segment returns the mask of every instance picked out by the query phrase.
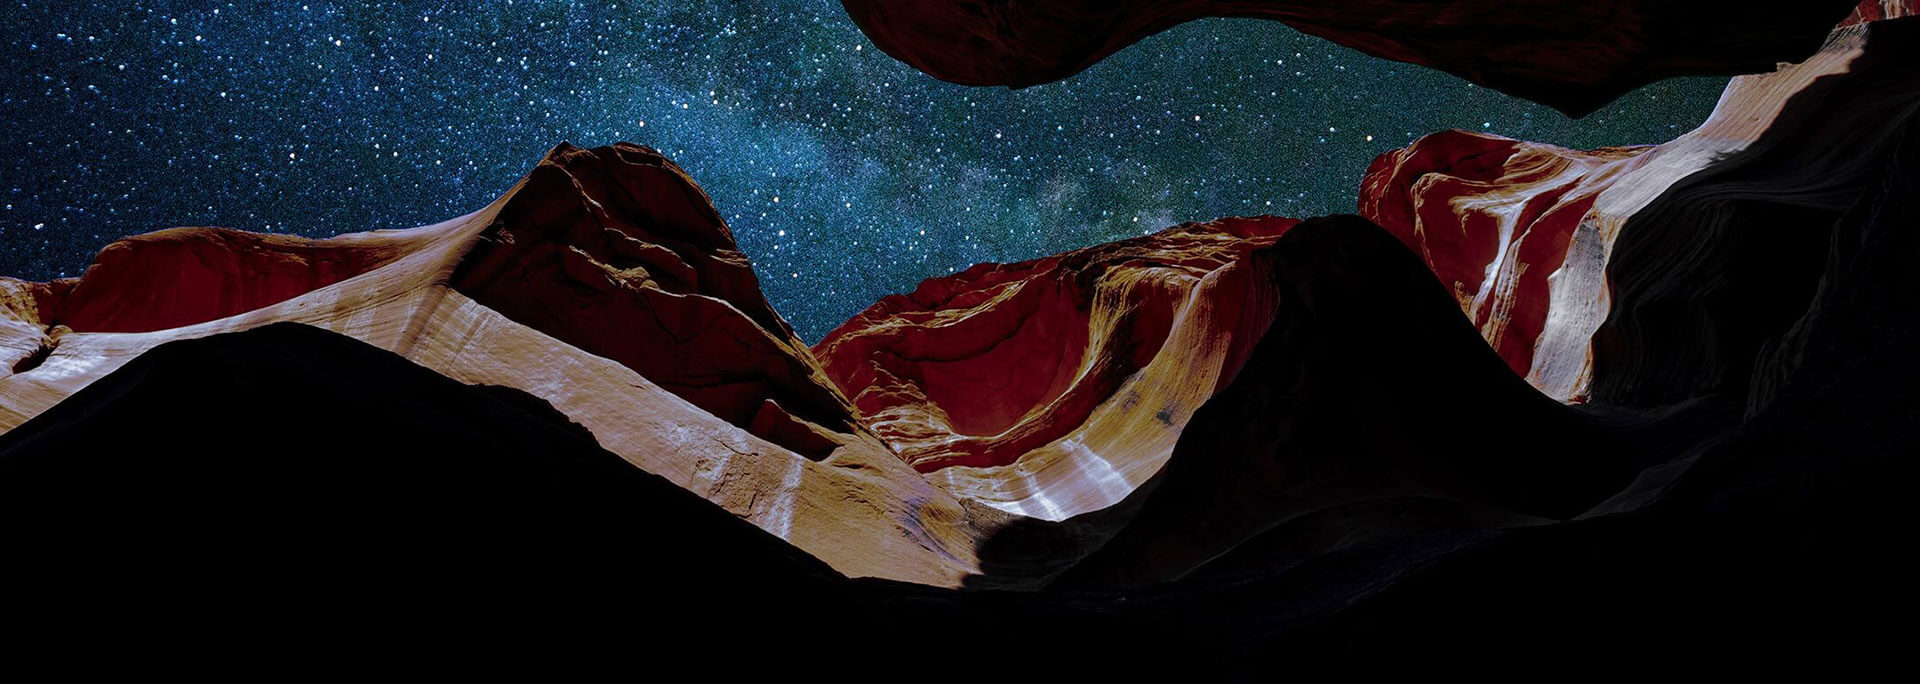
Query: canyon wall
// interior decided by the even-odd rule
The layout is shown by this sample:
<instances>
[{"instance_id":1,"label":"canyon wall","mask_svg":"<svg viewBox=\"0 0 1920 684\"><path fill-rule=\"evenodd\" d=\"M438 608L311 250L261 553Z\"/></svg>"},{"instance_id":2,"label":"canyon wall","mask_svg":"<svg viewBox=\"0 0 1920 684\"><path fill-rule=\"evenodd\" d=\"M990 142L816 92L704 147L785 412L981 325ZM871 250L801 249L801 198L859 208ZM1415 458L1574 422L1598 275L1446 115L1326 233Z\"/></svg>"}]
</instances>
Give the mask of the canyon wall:
<instances>
[{"instance_id":1,"label":"canyon wall","mask_svg":"<svg viewBox=\"0 0 1920 684\"><path fill-rule=\"evenodd\" d=\"M42 284L0 279L0 426L11 440L85 438L47 425L91 416L83 405L41 417L159 348L291 323L325 329L467 386L503 386L547 405L609 453L822 560L837 573L934 585L1095 590L1280 573L1375 543L1443 535L1449 553L1515 530L1558 529L1568 520L1639 518L1716 471L1695 471L1711 434L1799 434L1790 424L1801 396L1837 396L1813 374L1856 379L1862 371L1820 351L1828 345L1880 360L1905 328L1870 316L1898 309L1896 271L1873 248L1901 255L1919 77L1912 4L1871 2L1801 62L1735 80L1703 126L1663 145L1574 151L1478 133L1440 132L1377 159L1361 183L1360 215L1302 222L1274 217L1219 219L1017 264L984 264L879 301L808 349L764 299L749 264L702 190L660 152L632 145L553 149L522 182L482 211L432 226L310 239L208 228L171 229L113 243L80 278ZM237 339L286 341L357 359L337 340L280 332Z\"/></svg>"}]
</instances>

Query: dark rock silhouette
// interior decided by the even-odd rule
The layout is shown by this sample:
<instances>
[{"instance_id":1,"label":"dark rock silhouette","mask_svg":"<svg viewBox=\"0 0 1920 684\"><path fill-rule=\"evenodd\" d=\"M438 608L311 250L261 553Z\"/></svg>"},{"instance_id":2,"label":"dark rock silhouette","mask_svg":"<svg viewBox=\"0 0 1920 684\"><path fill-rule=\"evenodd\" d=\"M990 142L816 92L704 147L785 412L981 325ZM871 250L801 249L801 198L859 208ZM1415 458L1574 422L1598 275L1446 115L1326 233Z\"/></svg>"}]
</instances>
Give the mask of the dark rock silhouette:
<instances>
[{"instance_id":1,"label":"dark rock silhouette","mask_svg":"<svg viewBox=\"0 0 1920 684\"><path fill-rule=\"evenodd\" d=\"M8 623L34 625L35 641L88 626L102 610L117 613L116 628L144 632L153 644L221 643L240 650L308 653L311 642L347 632L373 642L395 639L439 647L507 634L540 642L544 630L587 633L572 620L644 619L674 626L656 638L662 649L704 648L742 613L754 615L760 629L801 631L828 619L848 628L866 623L840 575L807 554L660 477L643 472L598 446L592 435L535 397L508 388L465 386L388 352L316 327L279 323L251 330L161 345L0 439L0 542L6 549ZM764 647L794 652L798 644L769 641Z\"/></svg>"},{"instance_id":2,"label":"dark rock silhouette","mask_svg":"<svg viewBox=\"0 0 1920 684\"><path fill-rule=\"evenodd\" d=\"M557 148L522 185L485 211L437 226L316 241L207 229L168 231L118 242L77 282L0 281L0 416L12 428L0 437L0 602L15 652L65 640L95 647L104 623L159 651L382 663L393 655L339 637L394 643L419 660L447 643L507 649L557 643L694 663L716 672L895 676L951 646L1003 638L1044 663L984 662L939 673L976 679L1090 677L1274 678L1323 668L1541 661L1563 668L1682 659L1722 665L1745 658L1874 664L1895 660L1907 462L1920 448L1920 277L1920 23L1906 3L1871 2L1810 63L1733 87L1778 106L1696 135L1734 144L1573 153L1473 134L1441 133L1375 164L1361 217L1225 219L1022 264L983 266L878 304L821 345L819 363L771 309L704 195L670 162L644 147ZM1577 255L1597 264L1590 393L1550 396L1521 372L1544 334L1488 335L1509 321L1551 329L1551 309L1513 315L1475 310L1489 261L1510 247L1522 266L1548 269ZM1606 213L1567 188L1645 169L1668 174L1637 185L1594 255L1569 250ZM1441 211L1466 191L1510 195L1528 235L1497 245L1476 212ZM1539 304L1554 276L1514 268L1508 302ZM1105 446L1164 439L1124 462L1089 444ZM882 423L942 415L944 433ZM1753 12L1734 20L1767 27L1789 15Z\"/></svg>"},{"instance_id":3,"label":"dark rock silhouette","mask_svg":"<svg viewBox=\"0 0 1920 684\"><path fill-rule=\"evenodd\" d=\"M1269 18L1377 57L1429 66L1581 117L1646 82L1682 75L1762 73L1812 55L1833 27L1861 5L1857 0L1825 0L1759 5L1741 0L1632 0L1608 3L1546 0L1519 3L1482 0L1122 0L923 0L915 2L841 0L848 12L881 50L933 76L961 84L1024 87L1063 79L1146 37L1182 23L1206 17ZM1868 6L1868 16L1884 16L1884 10Z\"/></svg>"}]
</instances>

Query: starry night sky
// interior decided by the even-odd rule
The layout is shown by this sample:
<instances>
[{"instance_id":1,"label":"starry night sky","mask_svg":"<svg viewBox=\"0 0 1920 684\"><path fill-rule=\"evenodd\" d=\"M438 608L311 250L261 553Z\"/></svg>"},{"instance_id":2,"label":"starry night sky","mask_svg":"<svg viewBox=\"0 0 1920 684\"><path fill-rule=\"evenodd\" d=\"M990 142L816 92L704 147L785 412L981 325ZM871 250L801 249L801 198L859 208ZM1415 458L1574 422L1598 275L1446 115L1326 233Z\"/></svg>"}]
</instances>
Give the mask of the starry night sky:
<instances>
[{"instance_id":1,"label":"starry night sky","mask_svg":"<svg viewBox=\"0 0 1920 684\"><path fill-rule=\"evenodd\" d=\"M1314 215L1353 211L1359 178L1373 157L1437 129L1466 128L1575 147L1664 142L1706 118L1726 79L1683 79L1654 84L1581 121L1433 71L1374 59L1268 21L1210 20L1184 25L1130 48L1066 82L1017 91L955 86L934 80L876 51L833 0L593 2L502 0L471 2L100 2L4 0L0 105L0 274L39 280L80 274L98 248L121 236L181 225L213 225L314 236L428 224L478 209L508 188L558 141L588 146L628 140L659 148L685 167L711 195L759 270L767 296L809 342L880 297L977 262L1032 258L1190 221L1240 214Z\"/></svg>"}]
</instances>

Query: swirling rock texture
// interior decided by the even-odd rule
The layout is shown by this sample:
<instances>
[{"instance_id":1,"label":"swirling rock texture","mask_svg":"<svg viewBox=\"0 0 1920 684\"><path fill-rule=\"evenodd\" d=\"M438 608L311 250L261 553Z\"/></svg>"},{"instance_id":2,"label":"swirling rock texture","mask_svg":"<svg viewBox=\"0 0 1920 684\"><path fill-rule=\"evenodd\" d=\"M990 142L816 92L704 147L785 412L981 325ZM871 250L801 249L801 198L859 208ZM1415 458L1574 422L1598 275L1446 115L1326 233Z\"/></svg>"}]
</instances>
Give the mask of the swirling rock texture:
<instances>
[{"instance_id":1,"label":"swirling rock texture","mask_svg":"<svg viewBox=\"0 0 1920 684\"><path fill-rule=\"evenodd\" d=\"M0 517L0 540L31 578L5 588L8 608L64 625L95 608L173 595L244 626L281 581L310 587L296 633L323 636L426 590L448 641L527 631L730 656L735 668L842 669L805 631L861 641L879 662L923 658L926 634L1045 635L1051 652L1062 670L1141 676L1166 653L1191 677L1293 674L1306 665L1430 662L1468 652L1547 660L1625 653L1722 661L1755 653L1896 655L1874 612L1896 589L1905 459L1920 449L1919 361L1920 322L1920 21L1911 2L1864 2L1811 58L1733 82L1710 121L1668 144L1580 152L1465 132L1441 132L1377 160L1363 181L1359 216L1223 219L1018 264L983 265L876 303L808 350L767 304L724 224L685 172L645 147L557 148L518 186L483 211L430 227L311 240L210 229L169 230L113 244L79 280L0 284ZM652 614L680 628L664 642L633 622ZM176 626L159 634L185 640L232 636ZM1765 44L1773 19L1741 18ZM621 619L576 621L587 604Z\"/></svg>"},{"instance_id":2,"label":"swirling rock texture","mask_svg":"<svg viewBox=\"0 0 1920 684\"><path fill-rule=\"evenodd\" d=\"M1574 516L1626 484L1632 475L1628 444L1533 390L1504 367L1460 316L1419 260L1387 234L1357 216L1313 220L1289 234L1284 245L1257 256L1279 292L1274 334L1263 338L1240 375L1197 415L1132 518L1097 553L1077 564L1062 584L1145 584L1179 578L1242 546L1249 538L1281 528L1293 538L1286 562L1361 542L1381 520L1405 519L1401 524L1462 524L1521 525ZM1502 437L1491 441L1452 426L1471 424L1486 411L1502 416ZM1541 458L1541 443L1562 444L1552 458ZM1269 552L1267 565L1281 561Z\"/></svg>"},{"instance_id":3,"label":"swirling rock texture","mask_svg":"<svg viewBox=\"0 0 1920 684\"><path fill-rule=\"evenodd\" d=\"M789 326L768 305L746 259L704 193L680 169L654 152L629 145L590 151L561 148L529 174L518 193L462 259L449 284L484 305L594 355L616 361L719 418L809 457L822 459L839 444L833 434L859 431L845 399L825 380Z\"/></svg>"},{"instance_id":4,"label":"swirling rock texture","mask_svg":"<svg viewBox=\"0 0 1920 684\"><path fill-rule=\"evenodd\" d=\"M840 388L853 397L867 424L908 462L946 488L1000 509L1055 520L1114 504L1161 467L1192 412L1235 372L1272 317L1273 293L1245 261L1251 252L1271 243L1298 221L1267 217L1178 226L1161 232L1015 265L983 264L953 276L928 280L911 294L888 297L831 332L813 349Z\"/></svg>"},{"instance_id":5,"label":"swirling rock texture","mask_svg":"<svg viewBox=\"0 0 1920 684\"><path fill-rule=\"evenodd\" d=\"M0 280L6 375L0 378L0 427L12 429L159 344L289 322L322 327L396 353L452 379L518 389L544 399L622 458L685 487L851 573L951 584L972 571L973 524L994 525L996 510L969 517L960 502L924 480L856 420L854 409L761 295L750 268L702 191L677 167L652 150L626 144L589 150L558 146L516 187L482 211L433 226L314 240L206 228L174 229L111 244L79 279L40 284Z\"/></svg>"},{"instance_id":6,"label":"swirling rock texture","mask_svg":"<svg viewBox=\"0 0 1920 684\"><path fill-rule=\"evenodd\" d=\"M1863 39L1846 72L1812 82L1789 99L1767 131L1751 144L1670 186L1661 197L1630 217L1622 228L1609 267L1614 310L1595 335L1593 401L1625 406L1659 406L1708 395L1744 403L1754 412L1773 399L1777 383L1759 381L1782 339L1808 315L1824 282L1839 276L1830 270L1847 246L1834 227L1883 181L1889 157L1911 134L1911 123L1920 112L1920 50L1913 45L1920 19L1901 19L1846 31Z\"/></svg>"},{"instance_id":7,"label":"swirling rock texture","mask_svg":"<svg viewBox=\"0 0 1920 684\"><path fill-rule=\"evenodd\" d=\"M1864 0L1841 25L1845 26L1910 16L1920 12L1920 6L1910 0Z\"/></svg>"},{"instance_id":8,"label":"swirling rock texture","mask_svg":"<svg viewBox=\"0 0 1920 684\"><path fill-rule=\"evenodd\" d=\"M1429 66L1517 96L1545 103L1578 117L1643 84L1675 75L1764 72L1781 62L1801 61L1818 49L1829 29L1855 9L1865 17L1885 16L1852 0L1814 0L1757 7L1743 0L1630 0L1624 2L1449 0L927 0L916 2L841 0L876 47L936 77L961 84L1024 87L1063 79L1146 37L1185 22L1208 17L1268 18L1378 57Z\"/></svg>"},{"instance_id":9,"label":"swirling rock texture","mask_svg":"<svg viewBox=\"0 0 1920 684\"><path fill-rule=\"evenodd\" d=\"M1767 74L1735 78L1707 123L1675 140L1658 146L1577 151L1463 131L1440 132L1376 159L1362 183L1360 213L1394 232L1426 260L1505 360L1547 394L1565 400L1586 401L1593 372L1591 341L1611 309L1615 294L1609 287L1608 265L1626 224L1675 185L1721 159L1788 136L1786 129L1843 130L1827 118L1781 120L1789 100L1825 78L1872 89L1896 67L1872 66L1876 73L1858 74L1869 28L1855 25L1837 31L1814 57ZM1857 90L1833 97L1836 103L1873 98ZM1900 13L1900 8L1870 3L1877 11ZM1859 140L1833 141L1850 150Z\"/></svg>"}]
</instances>

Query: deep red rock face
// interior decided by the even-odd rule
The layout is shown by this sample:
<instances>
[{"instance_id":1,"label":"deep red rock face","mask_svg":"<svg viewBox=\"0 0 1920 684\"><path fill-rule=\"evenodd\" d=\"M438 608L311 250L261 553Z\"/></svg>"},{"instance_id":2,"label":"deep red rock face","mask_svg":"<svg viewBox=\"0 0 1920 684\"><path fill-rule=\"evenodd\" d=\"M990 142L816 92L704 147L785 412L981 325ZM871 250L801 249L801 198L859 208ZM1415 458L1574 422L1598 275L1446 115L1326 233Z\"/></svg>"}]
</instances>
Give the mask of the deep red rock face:
<instances>
[{"instance_id":1,"label":"deep red rock face","mask_svg":"<svg viewBox=\"0 0 1920 684\"><path fill-rule=\"evenodd\" d=\"M748 263L703 191L677 166L647 148L625 144L587 151L563 145L551 152L501 207L487 227L432 268L452 268L448 285L510 318L591 353L620 363L721 419L803 455L822 459L839 444L829 431L858 432L851 407L819 370L787 324L767 304ZM80 333L165 331L223 319L295 299L380 268L435 244L444 229L358 234L323 240L210 228L178 228L122 239L104 249L81 278L44 284L13 283L4 293L7 318L26 327L6 337L7 357L25 359L52 342L55 325Z\"/></svg>"},{"instance_id":2,"label":"deep red rock face","mask_svg":"<svg viewBox=\"0 0 1920 684\"><path fill-rule=\"evenodd\" d=\"M549 404L615 454L852 574L951 585L975 570L971 541L1007 516L989 507L969 506L924 479L854 419L855 411L761 294L745 257L707 198L681 169L650 149L626 144L586 150L560 145L507 194L474 213L430 226L344 235L322 241L215 229L177 229L121 240L79 279L40 284L0 278L0 431L13 430L158 346L285 323L320 327L390 352L460 383L514 388Z\"/></svg>"},{"instance_id":3,"label":"deep red rock face","mask_svg":"<svg viewBox=\"0 0 1920 684\"><path fill-rule=\"evenodd\" d=\"M1873 29L1908 19L1838 29L1817 55L1769 74L1734 78L1713 114L1698 129L1656 146L1577 151L1472 132L1442 131L1376 159L1361 183L1359 212L1389 230L1425 259L1488 341L1513 370L1556 399L1586 401L1594 376L1593 336L1620 306L1609 274L1615 245L1634 216L1691 176L1732 155L1748 152L1764 138L1819 124L1781 119L1785 105L1820 82L1858 82L1859 59ZM1875 11L1904 11L1898 6L1867 3Z\"/></svg>"},{"instance_id":4,"label":"deep red rock face","mask_svg":"<svg viewBox=\"0 0 1920 684\"><path fill-rule=\"evenodd\" d=\"M1830 377L1850 373L1896 389L1915 382L1886 372L1911 356L1886 325L1906 326L1914 297L1888 298L1910 259L1916 18L1842 28L1806 62L1735 80L1709 122L1659 147L1573 151L1474 133L1441 132L1377 160L1364 182L1360 219L1224 219L1017 264L980 266L875 304L809 351L767 304L732 236L699 187L659 153L637 146L554 150L521 185L481 211L430 227L310 239L185 228L116 242L81 279L36 284L0 278L0 429L15 429L165 344L297 322L341 333L460 383L514 388L548 405L611 451L851 574L950 586L984 580L1033 589L1054 578L1121 586L1318 555L1415 529L1487 529L1579 515L1647 462L1641 444L1553 400L1638 408L1705 407L1657 427L1663 435L1793 401L1846 406ZM1911 408L1893 402L1857 429L1823 431L1821 439L1910 423ZM1640 506L1670 481L1651 476L1593 508ZM1861 19L1911 11L1911 2L1856 5ZM886 11L925 12L940 5L899 3ZM1026 6L1002 1L983 17ZM1136 1L1119 9L1184 6Z\"/></svg>"},{"instance_id":5,"label":"deep red rock face","mask_svg":"<svg viewBox=\"0 0 1920 684\"><path fill-rule=\"evenodd\" d=\"M1535 344L1545 330L1549 311L1549 276L1561 268L1581 226L1602 190L1651 147L1609 148L1583 152L1458 130L1431 134L1407 148L1382 155L1373 162L1362 183L1360 213L1390 231L1423 257L1497 353L1516 373L1527 375L1532 367Z\"/></svg>"},{"instance_id":6,"label":"deep red rock face","mask_svg":"<svg viewBox=\"0 0 1920 684\"><path fill-rule=\"evenodd\" d=\"M293 236L257 234L218 228L177 228L123 239L110 244L61 298L51 322L79 332L143 332L173 328L219 319L275 304L361 274L392 261L403 253L399 242L380 240L357 242L307 239Z\"/></svg>"},{"instance_id":7,"label":"deep red rock face","mask_svg":"<svg viewBox=\"0 0 1920 684\"><path fill-rule=\"evenodd\" d=\"M1160 354L1203 356L1207 349L1165 349L1168 339L1196 306L1264 329L1264 304L1254 303L1244 277L1226 272L1254 249L1269 244L1297 221L1270 217L1184 225L1154 234L1017 264L981 264L953 276L927 280L913 293L888 297L828 334L814 349L829 374L854 401L870 427L924 473L950 466L990 467L1011 464L1029 452L1085 426L1100 406L1130 401L1116 392ZM1236 336L1243 348L1217 350L1226 369L1236 368L1257 330ZM1173 411L1143 411L1140 417L1177 427ZM1221 284L1196 295L1204 278L1218 272ZM1190 378L1153 378L1153 382L1182 383Z\"/></svg>"},{"instance_id":8,"label":"deep red rock face","mask_svg":"<svg viewBox=\"0 0 1920 684\"><path fill-rule=\"evenodd\" d=\"M1865 0L1859 6L1842 24L1843 26L1904 17L1920 14L1920 0Z\"/></svg>"},{"instance_id":9,"label":"deep red rock face","mask_svg":"<svg viewBox=\"0 0 1920 684\"><path fill-rule=\"evenodd\" d=\"M1641 85L1676 75L1760 73L1813 54L1832 27L1856 8L1857 0L1810 0L1757 7L1745 0L1635 0L1608 3L1562 0L1130 0L842 0L848 12L881 50L938 78L962 84L1022 87L1063 79L1144 38L1181 23L1207 17L1241 17L1279 20L1303 31L1379 57L1433 67L1580 116Z\"/></svg>"},{"instance_id":10,"label":"deep red rock face","mask_svg":"<svg viewBox=\"0 0 1920 684\"><path fill-rule=\"evenodd\" d=\"M822 458L837 444L794 419L845 432L857 430L850 407L807 359L806 348L768 304L746 259L704 192L680 168L651 149L625 144L589 151L561 145L536 168L461 263L451 282L454 288L509 317L594 354L615 360L720 418L803 454Z\"/></svg>"},{"instance_id":11,"label":"deep red rock face","mask_svg":"<svg viewBox=\"0 0 1920 684\"><path fill-rule=\"evenodd\" d=\"M1443 507L1482 497L1498 498L1502 516L1572 516L1627 482L1632 471L1622 466L1624 448L1567 407L1542 396L1504 368L1459 315L1422 260L1362 217L1340 216L1308 220L1250 258L1259 276L1275 281L1282 291L1271 327L1230 382L1194 417L1155 483L1129 502L1140 507L1121 529L1054 586L1141 585L1174 580L1272 529L1313 529L1329 518L1346 519L1345 530L1299 534L1292 548L1335 548L1356 541L1366 510L1400 511L1414 498ZM1503 417L1500 440L1463 426L1481 424L1489 412ZM1483 515L1457 509L1422 513L1441 519ZM1563 439L1545 459L1538 444Z\"/></svg>"}]
</instances>

